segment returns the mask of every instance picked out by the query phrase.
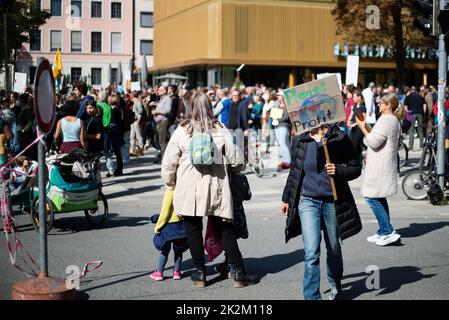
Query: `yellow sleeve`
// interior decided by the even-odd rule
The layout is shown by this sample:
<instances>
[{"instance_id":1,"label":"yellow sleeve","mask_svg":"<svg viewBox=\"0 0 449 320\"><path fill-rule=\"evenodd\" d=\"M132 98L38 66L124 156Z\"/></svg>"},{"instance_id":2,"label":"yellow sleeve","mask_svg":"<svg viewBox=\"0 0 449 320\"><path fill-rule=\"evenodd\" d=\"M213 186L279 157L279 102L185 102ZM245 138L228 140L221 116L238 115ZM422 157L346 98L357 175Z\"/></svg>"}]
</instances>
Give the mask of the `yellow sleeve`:
<instances>
[{"instance_id":1,"label":"yellow sleeve","mask_svg":"<svg viewBox=\"0 0 449 320\"><path fill-rule=\"evenodd\" d=\"M156 232L154 233L159 233L162 228L171 220L172 216L174 213L173 202L174 194L174 190L170 189L167 189L164 194L160 215L154 230Z\"/></svg>"}]
</instances>

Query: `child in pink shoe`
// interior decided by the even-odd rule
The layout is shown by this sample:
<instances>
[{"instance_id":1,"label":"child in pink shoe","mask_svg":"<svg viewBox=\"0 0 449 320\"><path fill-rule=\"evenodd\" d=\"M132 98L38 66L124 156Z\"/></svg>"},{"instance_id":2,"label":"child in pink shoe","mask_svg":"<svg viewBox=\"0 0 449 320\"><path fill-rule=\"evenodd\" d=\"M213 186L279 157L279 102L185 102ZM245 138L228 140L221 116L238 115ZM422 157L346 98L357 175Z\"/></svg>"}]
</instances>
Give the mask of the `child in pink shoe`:
<instances>
[{"instance_id":1,"label":"child in pink shoe","mask_svg":"<svg viewBox=\"0 0 449 320\"><path fill-rule=\"evenodd\" d=\"M171 247L173 247L174 257L174 265L173 280L181 280L182 253L188 249L188 243L183 221L175 213L173 207L173 202L174 190L168 189L167 190L164 195L161 213L151 216L151 222L156 223L153 241L156 248L160 253L157 269L151 274L151 278L156 281L160 281L164 279L163 274Z\"/></svg>"}]
</instances>

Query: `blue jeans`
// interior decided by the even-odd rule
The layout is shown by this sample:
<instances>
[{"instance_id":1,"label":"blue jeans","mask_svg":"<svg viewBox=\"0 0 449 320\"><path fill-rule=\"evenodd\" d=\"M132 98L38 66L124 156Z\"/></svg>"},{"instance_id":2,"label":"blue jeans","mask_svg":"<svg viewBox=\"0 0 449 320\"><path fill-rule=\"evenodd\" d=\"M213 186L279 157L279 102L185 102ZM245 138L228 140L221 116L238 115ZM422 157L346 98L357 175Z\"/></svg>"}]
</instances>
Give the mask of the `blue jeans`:
<instances>
[{"instance_id":1,"label":"blue jeans","mask_svg":"<svg viewBox=\"0 0 449 320\"><path fill-rule=\"evenodd\" d=\"M343 273L343 261L340 244L334 203L301 196L299 207L299 213L302 229L302 238L304 243L305 259L305 268L303 286L303 292L305 300L321 300L320 287L320 255L321 233L321 227L322 225L327 252L327 275L328 281L331 286L335 286L340 290Z\"/></svg>"},{"instance_id":2,"label":"blue jeans","mask_svg":"<svg viewBox=\"0 0 449 320\"><path fill-rule=\"evenodd\" d=\"M14 136L13 140L11 142L11 148L16 155L20 153L22 149L21 148L19 140L19 134L18 136L16 122L14 122L11 127L11 131L13 132Z\"/></svg>"},{"instance_id":3,"label":"blue jeans","mask_svg":"<svg viewBox=\"0 0 449 320\"><path fill-rule=\"evenodd\" d=\"M157 271L159 272L163 272L168 259L168 256L171 249L173 243L174 259L174 271L176 272L180 272L181 268L182 260L182 252L183 254L182 248L177 247L173 242L171 241L167 241L160 251L160 255L159 258Z\"/></svg>"},{"instance_id":4,"label":"blue jeans","mask_svg":"<svg viewBox=\"0 0 449 320\"><path fill-rule=\"evenodd\" d=\"M287 127L281 126L283 127L277 127L275 130L276 133L276 137L280 145L281 150L282 154L282 162L290 164L291 160L290 148L289 133L289 128Z\"/></svg>"},{"instance_id":5,"label":"blue jeans","mask_svg":"<svg viewBox=\"0 0 449 320\"><path fill-rule=\"evenodd\" d=\"M379 226L377 233L379 235L386 235L391 234L394 230L390 222L389 209L388 204L386 198L365 198L368 204L374 213L378 222Z\"/></svg>"}]
</instances>

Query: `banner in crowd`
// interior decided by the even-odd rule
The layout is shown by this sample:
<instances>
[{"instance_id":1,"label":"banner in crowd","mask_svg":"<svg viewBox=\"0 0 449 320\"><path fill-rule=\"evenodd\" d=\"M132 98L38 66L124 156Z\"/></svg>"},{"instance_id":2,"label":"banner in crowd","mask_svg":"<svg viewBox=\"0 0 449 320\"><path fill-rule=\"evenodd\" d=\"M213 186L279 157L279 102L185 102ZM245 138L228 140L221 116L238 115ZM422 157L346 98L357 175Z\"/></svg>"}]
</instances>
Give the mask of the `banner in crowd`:
<instances>
[{"instance_id":1,"label":"banner in crowd","mask_svg":"<svg viewBox=\"0 0 449 320\"><path fill-rule=\"evenodd\" d=\"M26 90L27 86L27 75L28 74L24 73L15 72L14 82L13 91L18 93L22 93Z\"/></svg>"},{"instance_id":2,"label":"banner in crowd","mask_svg":"<svg viewBox=\"0 0 449 320\"><path fill-rule=\"evenodd\" d=\"M131 91L134 92L134 91L136 92L140 92L141 90L141 86L140 82L131 82Z\"/></svg>"},{"instance_id":3,"label":"banner in crowd","mask_svg":"<svg viewBox=\"0 0 449 320\"><path fill-rule=\"evenodd\" d=\"M347 58L346 79L345 85L351 85L357 86L358 82L359 64L359 57L350 55Z\"/></svg>"},{"instance_id":4,"label":"banner in crowd","mask_svg":"<svg viewBox=\"0 0 449 320\"><path fill-rule=\"evenodd\" d=\"M319 80L313 81L285 90L284 95L288 110L291 122L296 130L296 134L300 134L307 131L317 128L325 124L340 122L345 120L345 114L342 96L339 86L336 74Z\"/></svg>"}]
</instances>

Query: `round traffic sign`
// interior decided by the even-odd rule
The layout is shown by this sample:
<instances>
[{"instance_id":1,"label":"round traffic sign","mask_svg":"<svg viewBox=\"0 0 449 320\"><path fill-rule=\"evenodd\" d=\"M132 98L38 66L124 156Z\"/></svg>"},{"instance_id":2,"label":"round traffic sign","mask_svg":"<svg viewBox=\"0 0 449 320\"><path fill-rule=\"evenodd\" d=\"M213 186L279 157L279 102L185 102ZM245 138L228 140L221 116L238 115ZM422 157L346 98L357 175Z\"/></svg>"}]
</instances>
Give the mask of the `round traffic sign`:
<instances>
[{"instance_id":1,"label":"round traffic sign","mask_svg":"<svg viewBox=\"0 0 449 320\"><path fill-rule=\"evenodd\" d=\"M56 108L56 101L55 82L50 63L47 59L43 59L40 63L37 69L36 74L34 88L35 97L34 102L34 106L37 122L40 129L46 134L50 132L53 126Z\"/></svg>"}]
</instances>

